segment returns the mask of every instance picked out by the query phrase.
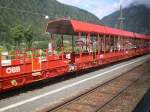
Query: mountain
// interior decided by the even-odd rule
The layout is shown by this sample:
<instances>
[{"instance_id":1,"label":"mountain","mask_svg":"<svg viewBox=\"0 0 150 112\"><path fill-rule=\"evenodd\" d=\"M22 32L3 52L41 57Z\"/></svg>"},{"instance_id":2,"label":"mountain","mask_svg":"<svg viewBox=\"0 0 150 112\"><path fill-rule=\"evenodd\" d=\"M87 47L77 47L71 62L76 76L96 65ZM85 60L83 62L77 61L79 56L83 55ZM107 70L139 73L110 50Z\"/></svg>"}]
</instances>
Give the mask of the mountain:
<instances>
[{"instance_id":1,"label":"mountain","mask_svg":"<svg viewBox=\"0 0 150 112\"><path fill-rule=\"evenodd\" d=\"M75 7L66 5L58 2L55 0L0 0L0 40L2 37L6 37L4 35L4 33L8 31L9 28L14 26L17 25L21 25L19 24L26 26L30 24L31 25L33 25L34 29L37 34L37 38L38 36L40 37L43 33L44 35L44 29L48 20L45 19L46 14L47 15L49 16L49 20L59 17L67 17L86 21L97 24L101 24L101 22L97 17L92 14L88 12Z\"/></svg>"},{"instance_id":2,"label":"mountain","mask_svg":"<svg viewBox=\"0 0 150 112\"><path fill-rule=\"evenodd\" d=\"M142 5L133 5L133 4L128 7L123 9L123 15L125 19L124 22L124 29L129 31L141 33L148 34L150 34L150 8L146 7L148 6ZM118 26L119 22L118 20L120 13L120 11L117 11L103 18L102 19L102 20L104 23L105 24L112 27Z\"/></svg>"}]
</instances>

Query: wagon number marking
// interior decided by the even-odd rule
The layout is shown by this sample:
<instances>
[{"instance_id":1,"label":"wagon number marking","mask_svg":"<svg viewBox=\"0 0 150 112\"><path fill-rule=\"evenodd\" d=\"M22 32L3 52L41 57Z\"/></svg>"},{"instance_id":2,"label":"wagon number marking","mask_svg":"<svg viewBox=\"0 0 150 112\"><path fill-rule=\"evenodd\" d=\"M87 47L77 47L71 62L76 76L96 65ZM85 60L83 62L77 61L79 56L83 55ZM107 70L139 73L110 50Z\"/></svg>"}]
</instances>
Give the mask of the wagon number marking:
<instances>
[{"instance_id":1,"label":"wagon number marking","mask_svg":"<svg viewBox=\"0 0 150 112\"><path fill-rule=\"evenodd\" d=\"M17 67L8 67L6 70L7 75L8 74L21 72L20 71L20 66L15 66Z\"/></svg>"}]
</instances>

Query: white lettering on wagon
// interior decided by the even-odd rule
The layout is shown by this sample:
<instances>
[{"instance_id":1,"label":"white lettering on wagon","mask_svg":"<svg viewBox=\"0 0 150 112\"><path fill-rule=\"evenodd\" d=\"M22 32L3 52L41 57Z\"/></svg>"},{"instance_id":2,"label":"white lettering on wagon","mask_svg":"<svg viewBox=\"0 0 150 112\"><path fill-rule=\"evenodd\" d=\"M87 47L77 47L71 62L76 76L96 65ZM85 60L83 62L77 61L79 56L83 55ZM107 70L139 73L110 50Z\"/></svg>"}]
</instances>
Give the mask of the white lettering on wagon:
<instances>
[{"instance_id":1,"label":"white lettering on wagon","mask_svg":"<svg viewBox=\"0 0 150 112\"><path fill-rule=\"evenodd\" d=\"M10 67L6 68L6 73L9 74L13 73L17 73L21 71L20 68L20 66L16 66L14 67Z\"/></svg>"}]
</instances>

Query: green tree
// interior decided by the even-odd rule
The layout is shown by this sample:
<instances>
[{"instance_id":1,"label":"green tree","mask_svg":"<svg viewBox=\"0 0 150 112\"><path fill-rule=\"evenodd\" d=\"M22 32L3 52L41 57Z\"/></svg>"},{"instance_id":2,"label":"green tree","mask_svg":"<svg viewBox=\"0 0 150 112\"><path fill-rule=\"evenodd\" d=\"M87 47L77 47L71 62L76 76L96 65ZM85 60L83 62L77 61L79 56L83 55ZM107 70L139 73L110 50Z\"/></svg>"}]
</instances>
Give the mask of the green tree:
<instances>
[{"instance_id":1,"label":"green tree","mask_svg":"<svg viewBox=\"0 0 150 112\"><path fill-rule=\"evenodd\" d=\"M23 39L25 35L25 31L23 26L22 25L18 25L10 29L10 34L12 37L16 45L16 48L20 47L21 42Z\"/></svg>"},{"instance_id":2,"label":"green tree","mask_svg":"<svg viewBox=\"0 0 150 112\"><path fill-rule=\"evenodd\" d=\"M32 46L34 35L33 28L30 24L25 30L24 34L25 36L24 35L25 38L27 49L31 48Z\"/></svg>"},{"instance_id":3,"label":"green tree","mask_svg":"<svg viewBox=\"0 0 150 112\"><path fill-rule=\"evenodd\" d=\"M12 45L11 47L10 43L5 43L4 47L5 47L7 51L11 51L12 49Z\"/></svg>"},{"instance_id":4,"label":"green tree","mask_svg":"<svg viewBox=\"0 0 150 112\"><path fill-rule=\"evenodd\" d=\"M3 44L4 43L9 41L9 32L8 32L9 30L8 26L5 24L1 22L0 23L0 40Z\"/></svg>"}]
</instances>

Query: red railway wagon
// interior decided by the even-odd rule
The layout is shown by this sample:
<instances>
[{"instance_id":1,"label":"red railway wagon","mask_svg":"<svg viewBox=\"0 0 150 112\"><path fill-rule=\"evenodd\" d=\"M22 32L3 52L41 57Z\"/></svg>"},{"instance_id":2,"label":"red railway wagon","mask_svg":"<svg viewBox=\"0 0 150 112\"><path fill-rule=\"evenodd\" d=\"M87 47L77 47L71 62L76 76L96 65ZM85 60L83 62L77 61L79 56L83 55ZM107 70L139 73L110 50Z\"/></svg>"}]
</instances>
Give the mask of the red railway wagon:
<instances>
[{"instance_id":1,"label":"red railway wagon","mask_svg":"<svg viewBox=\"0 0 150 112\"><path fill-rule=\"evenodd\" d=\"M51 40L55 41L58 36L61 37L61 53L58 54L53 52L49 53L49 49L44 50L38 49L33 49L27 52L21 51L16 52L15 56L11 59L7 60L0 59L0 92L32 83L37 81L62 75L66 73L73 72L88 68L99 66L113 62L114 62L132 57L141 55L146 54L150 52L150 36L140 34L126 31L112 28L105 26L97 25L79 21L75 20L61 18L49 22L46 29L46 32L49 32ZM70 39L69 43L71 43L71 50L65 52L64 39L66 36Z\"/></svg>"}]
</instances>

